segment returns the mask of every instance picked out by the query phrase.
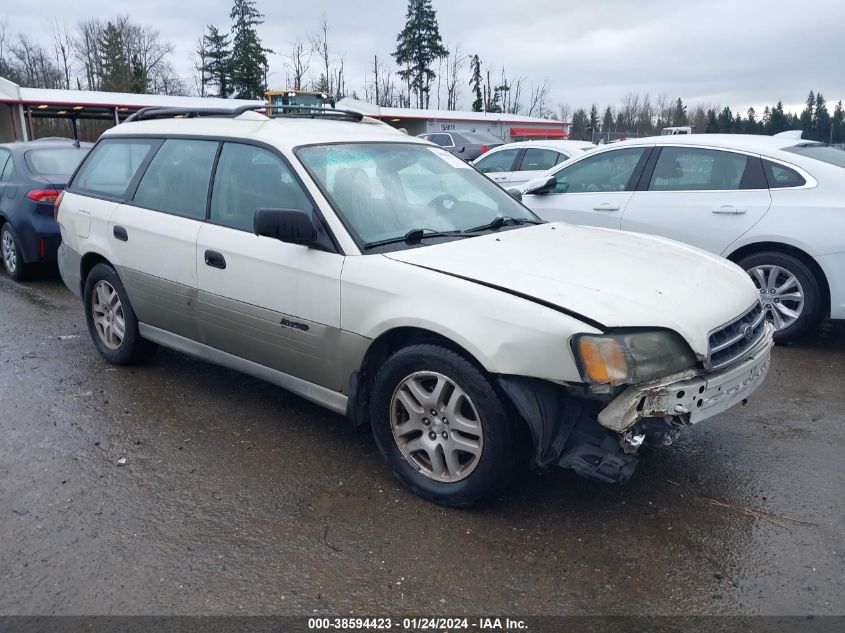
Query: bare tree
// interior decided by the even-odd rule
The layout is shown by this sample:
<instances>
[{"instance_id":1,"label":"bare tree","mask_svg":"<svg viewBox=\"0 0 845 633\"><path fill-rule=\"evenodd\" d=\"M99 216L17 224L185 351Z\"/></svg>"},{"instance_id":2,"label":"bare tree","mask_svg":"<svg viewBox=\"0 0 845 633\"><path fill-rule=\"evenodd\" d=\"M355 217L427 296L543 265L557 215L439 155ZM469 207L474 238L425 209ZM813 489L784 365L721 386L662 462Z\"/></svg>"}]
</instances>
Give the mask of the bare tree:
<instances>
[{"instance_id":1,"label":"bare tree","mask_svg":"<svg viewBox=\"0 0 845 633\"><path fill-rule=\"evenodd\" d=\"M446 72L447 110L458 110L458 86L462 85L461 78L461 74L467 63L469 56L462 52L462 44L459 40L456 44L449 46L450 52L446 60Z\"/></svg>"},{"instance_id":2,"label":"bare tree","mask_svg":"<svg viewBox=\"0 0 845 633\"><path fill-rule=\"evenodd\" d=\"M60 23L55 18L51 26L51 33L57 65L63 73L64 83L63 87L66 89L71 89L71 78L74 41L65 23Z\"/></svg>"},{"instance_id":3,"label":"bare tree","mask_svg":"<svg viewBox=\"0 0 845 633\"><path fill-rule=\"evenodd\" d=\"M535 87L531 91L529 108L527 112L528 116L545 117L548 115L547 100L549 89L549 83L547 79L542 84Z\"/></svg>"},{"instance_id":4,"label":"bare tree","mask_svg":"<svg viewBox=\"0 0 845 633\"><path fill-rule=\"evenodd\" d=\"M286 65L292 74L293 83L292 88L297 89L301 89L303 85L305 76L310 67L313 51L306 46L301 39L297 38L291 47L291 51L287 56L287 61Z\"/></svg>"},{"instance_id":5,"label":"bare tree","mask_svg":"<svg viewBox=\"0 0 845 633\"><path fill-rule=\"evenodd\" d=\"M77 37L74 42L74 55L81 65L85 80L85 87L89 90L100 90L102 75L101 41L105 25L102 21L96 18L83 20L79 25Z\"/></svg>"},{"instance_id":6,"label":"bare tree","mask_svg":"<svg viewBox=\"0 0 845 633\"><path fill-rule=\"evenodd\" d=\"M320 88L329 94L334 94L332 63L332 58L328 42L328 34L329 28L326 14L321 14L317 31L313 33L309 36L311 51L319 57L322 63L322 72L325 79L325 85Z\"/></svg>"}]
</instances>

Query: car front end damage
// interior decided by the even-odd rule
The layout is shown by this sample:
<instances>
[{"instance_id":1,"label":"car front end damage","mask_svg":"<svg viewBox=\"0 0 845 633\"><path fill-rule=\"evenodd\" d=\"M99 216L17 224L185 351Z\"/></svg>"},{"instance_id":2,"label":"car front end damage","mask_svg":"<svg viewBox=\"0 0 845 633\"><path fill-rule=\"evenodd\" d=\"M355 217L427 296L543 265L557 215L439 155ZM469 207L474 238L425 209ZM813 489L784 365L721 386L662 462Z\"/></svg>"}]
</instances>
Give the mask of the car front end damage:
<instances>
[{"instance_id":1,"label":"car front end damage","mask_svg":"<svg viewBox=\"0 0 845 633\"><path fill-rule=\"evenodd\" d=\"M533 464L538 467L558 466L575 470L580 475L610 483L626 483L636 469L638 449L644 444L670 446L685 428L717 415L738 404L745 404L748 397L762 384L770 364L773 328L764 321L754 324L756 311L747 322L755 325L746 346L730 361L714 369L711 356L691 368L637 384L616 386L559 384L538 379L514 376L499 376L499 384L530 428L534 447ZM717 337L710 348L717 349L730 339Z\"/></svg>"}]
</instances>

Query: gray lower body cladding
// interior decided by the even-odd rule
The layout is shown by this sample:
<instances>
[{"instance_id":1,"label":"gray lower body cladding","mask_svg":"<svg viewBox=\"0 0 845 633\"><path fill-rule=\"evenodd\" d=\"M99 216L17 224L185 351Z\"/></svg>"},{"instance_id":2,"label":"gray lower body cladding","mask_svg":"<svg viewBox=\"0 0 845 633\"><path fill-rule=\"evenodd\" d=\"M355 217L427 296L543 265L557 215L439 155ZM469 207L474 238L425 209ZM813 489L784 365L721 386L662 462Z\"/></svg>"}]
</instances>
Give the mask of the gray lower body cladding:
<instances>
[{"instance_id":1,"label":"gray lower body cladding","mask_svg":"<svg viewBox=\"0 0 845 633\"><path fill-rule=\"evenodd\" d=\"M542 468L555 465L575 470L579 475L609 483L624 483L629 480L637 465L636 456L623 452L618 435L601 426L595 419L602 404L585 401L575 398L559 385L543 380L518 376L498 376L498 383L529 427L532 436L533 452L531 461L534 466Z\"/></svg>"}]
</instances>

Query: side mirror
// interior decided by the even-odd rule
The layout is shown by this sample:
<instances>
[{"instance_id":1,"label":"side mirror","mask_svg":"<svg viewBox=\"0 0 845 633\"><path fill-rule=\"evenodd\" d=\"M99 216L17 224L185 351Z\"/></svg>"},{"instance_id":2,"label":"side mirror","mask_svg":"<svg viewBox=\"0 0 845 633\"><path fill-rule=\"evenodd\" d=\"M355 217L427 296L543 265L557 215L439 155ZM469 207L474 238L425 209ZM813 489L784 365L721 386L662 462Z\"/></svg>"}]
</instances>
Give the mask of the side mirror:
<instances>
[{"instance_id":1,"label":"side mirror","mask_svg":"<svg viewBox=\"0 0 845 633\"><path fill-rule=\"evenodd\" d=\"M264 208L257 211L254 217L254 234L269 237L288 243L307 245L313 244L317 239L317 231L311 213L294 209L276 209Z\"/></svg>"},{"instance_id":2,"label":"side mirror","mask_svg":"<svg viewBox=\"0 0 845 633\"><path fill-rule=\"evenodd\" d=\"M461 146L461 148L458 153L464 153L466 149L466 147L465 146Z\"/></svg>"},{"instance_id":3,"label":"side mirror","mask_svg":"<svg viewBox=\"0 0 845 633\"><path fill-rule=\"evenodd\" d=\"M518 201L522 202L522 191L518 188L508 188L507 191L510 195Z\"/></svg>"},{"instance_id":4,"label":"side mirror","mask_svg":"<svg viewBox=\"0 0 845 633\"><path fill-rule=\"evenodd\" d=\"M554 175L550 175L548 176L539 178L528 183L523 190L523 194L543 194L548 192L558 184Z\"/></svg>"}]
</instances>

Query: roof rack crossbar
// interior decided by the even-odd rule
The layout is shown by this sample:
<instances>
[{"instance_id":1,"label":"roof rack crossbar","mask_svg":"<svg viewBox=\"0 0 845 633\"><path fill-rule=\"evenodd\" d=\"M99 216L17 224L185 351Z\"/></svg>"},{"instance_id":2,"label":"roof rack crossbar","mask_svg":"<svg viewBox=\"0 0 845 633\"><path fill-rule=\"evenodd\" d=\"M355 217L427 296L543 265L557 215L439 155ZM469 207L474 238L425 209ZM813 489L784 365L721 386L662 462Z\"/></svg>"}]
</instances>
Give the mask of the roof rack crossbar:
<instances>
[{"instance_id":1,"label":"roof rack crossbar","mask_svg":"<svg viewBox=\"0 0 845 633\"><path fill-rule=\"evenodd\" d=\"M164 118L180 116L186 118L190 118L202 116L232 116L232 110L224 108L191 108L169 107L145 107L134 113L124 120L127 122L149 119Z\"/></svg>"},{"instance_id":2,"label":"roof rack crossbar","mask_svg":"<svg viewBox=\"0 0 845 633\"><path fill-rule=\"evenodd\" d=\"M167 107L145 107L127 117L125 122L175 117L193 118L206 116L227 117L236 117L248 111L269 111L271 117L279 117L314 118L322 117L352 120L357 122L363 120L363 114L355 111L302 105L293 105L247 104L230 109L224 108L189 108ZM274 112L279 109L283 112Z\"/></svg>"},{"instance_id":3,"label":"roof rack crossbar","mask_svg":"<svg viewBox=\"0 0 845 633\"><path fill-rule=\"evenodd\" d=\"M263 104L259 105L246 105L235 108L232 112L233 116L237 116L247 111L264 110L274 111L283 110L280 113L272 112L270 116L288 116L306 118L326 117L333 118L350 119L356 121L361 121L364 116L360 112L333 108L326 108L318 106L304 105L278 105Z\"/></svg>"}]
</instances>

